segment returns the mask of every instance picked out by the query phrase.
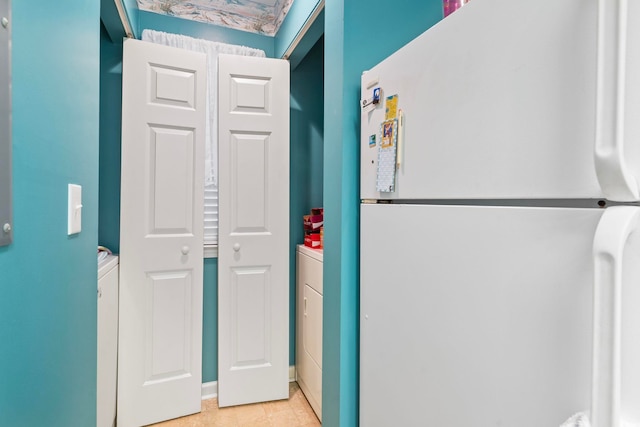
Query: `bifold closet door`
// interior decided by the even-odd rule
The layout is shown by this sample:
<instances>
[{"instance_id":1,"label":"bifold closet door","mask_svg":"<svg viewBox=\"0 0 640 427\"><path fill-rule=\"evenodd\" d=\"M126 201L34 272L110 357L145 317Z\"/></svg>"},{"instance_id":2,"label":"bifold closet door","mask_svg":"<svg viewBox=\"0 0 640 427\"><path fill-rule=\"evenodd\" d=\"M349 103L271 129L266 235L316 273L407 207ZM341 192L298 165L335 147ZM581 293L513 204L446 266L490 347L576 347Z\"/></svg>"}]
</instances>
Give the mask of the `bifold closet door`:
<instances>
[{"instance_id":1,"label":"bifold closet door","mask_svg":"<svg viewBox=\"0 0 640 427\"><path fill-rule=\"evenodd\" d=\"M219 55L219 234L218 283L219 316L218 330L218 396L220 407L288 398L289 326L289 63L284 60L228 55Z\"/></svg>"},{"instance_id":2,"label":"bifold closet door","mask_svg":"<svg viewBox=\"0 0 640 427\"><path fill-rule=\"evenodd\" d=\"M146 425L200 411L202 366L203 211L205 102L206 86L206 56L202 54L134 40L124 40L120 249L120 305L118 379L118 426L123 427Z\"/></svg>"}]
</instances>

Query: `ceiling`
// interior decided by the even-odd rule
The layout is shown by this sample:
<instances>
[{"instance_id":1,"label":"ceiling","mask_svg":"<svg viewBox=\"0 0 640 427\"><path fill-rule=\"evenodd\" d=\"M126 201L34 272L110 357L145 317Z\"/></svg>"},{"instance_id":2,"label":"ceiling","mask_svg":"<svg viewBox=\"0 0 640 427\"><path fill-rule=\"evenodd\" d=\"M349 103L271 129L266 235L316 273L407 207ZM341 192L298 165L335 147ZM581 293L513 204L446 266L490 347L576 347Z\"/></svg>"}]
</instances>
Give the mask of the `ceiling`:
<instances>
[{"instance_id":1,"label":"ceiling","mask_svg":"<svg viewBox=\"0 0 640 427\"><path fill-rule=\"evenodd\" d=\"M294 0L137 0L139 8L143 10L216 25L270 36L274 36L277 32Z\"/></svg>"}]
</instances>

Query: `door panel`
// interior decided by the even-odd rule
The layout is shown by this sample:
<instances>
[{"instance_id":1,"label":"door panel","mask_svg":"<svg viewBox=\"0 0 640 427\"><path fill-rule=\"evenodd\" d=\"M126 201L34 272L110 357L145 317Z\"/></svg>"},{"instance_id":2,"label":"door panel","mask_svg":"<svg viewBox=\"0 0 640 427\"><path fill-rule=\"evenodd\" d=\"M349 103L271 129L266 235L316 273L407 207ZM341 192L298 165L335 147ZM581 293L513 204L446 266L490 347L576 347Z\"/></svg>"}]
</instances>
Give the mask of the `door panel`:
<instances>
[{"instance_id":1,"label":"door panel","mask_svg":"<svg viewBox=\"0 0 640 427\"><path fill-rule=\"evenodd\" d=\"M152 90L150 91L153 95L151 102L179 106L193 109L195 98L195 76L193 72L188 70L179 70L172 68L161 67L162 66L150 66L152 76L150 81Z\"/></svg>"},{"instance_id":2,"label":"door panel","mask_svg":"<svg viewBox=\"0 0 640 427\"><path fill-rule=\"evenodd\" d=\"M640 425L640 341L638 337L640 329L640 311L637 307L640 303L640 262L640 234L637 230L630 235L626 246L623 260L621 298L620 308L622 313L620 320L622 326L620 336L621 348L620 373L620 412L624 420L631 425Z\"/></svg>"},{"instance_id":3,"label":"door panel","mask_svg":"<svg viewBox=\"0 0 640 427\"><path fill-rule=\"evenodd\" d=\"M192 210L194 186L194 134L192 129L186 129L150 126L151 134L149 156L150 171L152 175L149 180L150 208L150 214L151 234L183 233L193 233L193 214Z\"/></svg>"},{"instance_id":4,"label":"door panel","mask_svg":"<svg viewBox=\"0 0 640 427\"><path fill-rule=\"evenodd\" d=\"M232 150L230 172L233 176L233 185L230 195L231 203L229 207L233 225L232 229L234 234L243 233L267 232L267 201L269 186L268 166L269 156L269 134L246 134L232 132L230 137Z\"/></svg>"},{"instance_id":5,"label":"door panel","mask_svg":"<svg viewBox=\"0 0 640 427\"><path fill-rule=\"evenodd\" d=\"M455 427L503 425L525 427L559 425L571 415L590 408L593 328L593 266L592 243L603 209L525 208L451 206L363 205L361 213L361 359L360 408L361 424L369 427L416 424ZM404 392L381 394L379 390L399 389Z\"/></svg>"},{"instance_id":6,"label":"door panel","mask_svg":"<svg viewBox=\"0 0 640 427\"><path fill-rule=\"evenodd\" d=\"M304 340L303 345L306 351L321 370L322 368L322 317L323 297L309 285L305 284L304 291L304 318L303 322L304 326Z\"/></svg>"},{"instance_id":7,"label":"door panel","mask_svg":"<svg viewBox=\"0 0 640 427\"><path fill-rule=\"evenodd\" d=\"M219 59L219 207L219 354L219 405L226 406L288 398L289 300L288 234L289 228L289 67L287 61L237 56L221 55Z\"/></svg>"},{"instance_id":8,"label":"door panel","mask_svg":"<svg viewBox=\"0 0 640 427\"><path fill-rule=\"evenodd\" d=\"M598 2L578 0L544 0L532 1L484 0L470 3L433 27L382 62L363 74L361 99L371 99L373 87L381 87L385 95L376 110L361 112L361 199L531 199L604 198L594 167L598 14ZM377 193L378 147L369 147L369 136L379 135L381 122L385 119L384 97L396 94L405 118L403 149L394 193ZM640 120L620 120L631 171L640 172L640 144L635 143L640 132ZM640 50L637 46L639 26L629 24L627 52L628 59L627 88L639 86ZM640 91L630 91L624 112L630 117L638 117L636 100ZM639 22L640 7L636 2L628 2L629 22Z\"/></svg>"},{"instance_id":9,"label":"door panel","mask_svg":"<svg viewBox=\"0 0 640 427\"><path fill-rule=\"evenodd\" d=\"M144 425L200 411L201 379L203 247L203 171L206 70L206 59L204 55L135 40L126 40L124 44L123 84L122 157L120 263L120 306L118 380L118 425L122 427Z\"/></svg>"},{"instance_id":10,"label":"door panel","mask_svg":"<svg viewBox=\"0 0 640 427\"><path fill-rule=\"evenodd\" d=\"M147 301L147 308L145 312L147 337L146 341L147 371L145 386L158 382L169 381L190 374L191 350L191 325L189 321L192 317L192 277L189 270L176 272L149 273Z\"/></svg>"},{"instance_id":11,"label":"door panel","mask_svg":"<svg viewBox=\"0 0 640 427\"><path fill-rule=\"evenodd\" d=\"M270 81L270 77L263 77L255 76L251 77L245 76L231 76L231 98L230 96L231 105L230 112L242 112L254 114L258 114L262 113L266 114L270 113L269 108L269 97L271 89Z\"/></svg>"},{"instance_id":12,"label":"door panel","mask_svg":"<svg viewBox=\"0 0 640 427\"><path fill-rule=\"evenodd\" d=\"M268 303L271 299L270 290L269 270L265 268L239 268L233 270L231 310L233 310L232 336L235 342L231 350L235 355L230 369L257 367L262 366L269 363L268 351L271 345L270 341L271 317L270 307Z\"/></svg>"}]
</instances>

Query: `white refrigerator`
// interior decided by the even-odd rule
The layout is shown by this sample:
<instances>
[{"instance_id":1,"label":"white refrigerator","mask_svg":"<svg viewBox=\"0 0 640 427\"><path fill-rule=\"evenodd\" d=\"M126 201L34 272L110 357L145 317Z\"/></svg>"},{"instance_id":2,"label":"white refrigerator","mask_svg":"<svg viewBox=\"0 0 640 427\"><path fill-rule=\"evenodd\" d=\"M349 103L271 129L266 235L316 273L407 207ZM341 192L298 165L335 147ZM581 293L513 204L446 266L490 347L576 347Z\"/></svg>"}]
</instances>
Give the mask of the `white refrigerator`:
<instances>
[{"instance_id":1,"label":"white refrigerator","mask_svg":"<svg viewBox=\"0 0 640 427\"><path fill-rule=\"evenodd\" d=\"M360 411L361 427L417 426L450 427L555 427L580 411L588 415L593 427L639 427L640 423L640 215L638 184L640 177L640 0L474 0L362 75L361 100Z\"/></svg>"}]
</instances>

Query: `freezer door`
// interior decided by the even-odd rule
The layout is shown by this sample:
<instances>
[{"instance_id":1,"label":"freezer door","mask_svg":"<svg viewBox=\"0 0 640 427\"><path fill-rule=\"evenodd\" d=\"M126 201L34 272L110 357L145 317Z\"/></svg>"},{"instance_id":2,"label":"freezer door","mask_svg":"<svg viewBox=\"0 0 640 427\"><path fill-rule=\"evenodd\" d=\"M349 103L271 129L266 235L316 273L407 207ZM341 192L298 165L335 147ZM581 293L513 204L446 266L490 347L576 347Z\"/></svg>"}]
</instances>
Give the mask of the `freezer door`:
<instances>
[{"instance_id":1,"label":"freezer door","mask_svg":"<svg viewBox=\"0 0 640 427\"><path fill-rule=\"evenodd\" d=\"M483 0L471 2L442 21L363 75L361 97L367 104L377 87L382 91L380 103L361 108L361 199L533 199L602 198L621 201L636 200L640 165L640 104L640 24L640 1L566 0ZM397 109L404 113L404 126L398 132L398 165L394 191L377 192L377 179L386 180L393 166L383 145L382 125L387 115L387 97L397 95ZM399 116L391 107L390 118ZM598 3L605 6L598 12Z\"/></svg>"},{"instance_id":2,"label":"freezer door","mask_svg":"<svg viewBox=\"0 0 640 427\"><path fill-rule=\"evenodd\" d=\"M360 424L367 427L408 426L510 426L527 427L558 426L574 413L591 409L592 394L594 256L592 252L594 236L604 209L527 208L408 205L363 205L361 213L360 402ZM623 369L621 387L598 380L608 391L599 394L612 397L629 421L640 422L639 319L637 307L640 302L640 233L633 233L626 244L622 305L624 327L621 362L614 365Z\"/></svg>"}]
</instances>

